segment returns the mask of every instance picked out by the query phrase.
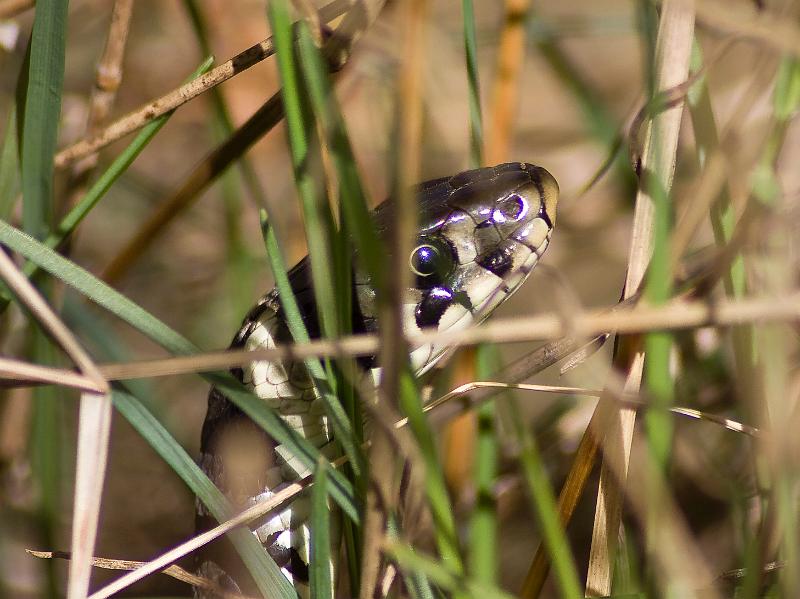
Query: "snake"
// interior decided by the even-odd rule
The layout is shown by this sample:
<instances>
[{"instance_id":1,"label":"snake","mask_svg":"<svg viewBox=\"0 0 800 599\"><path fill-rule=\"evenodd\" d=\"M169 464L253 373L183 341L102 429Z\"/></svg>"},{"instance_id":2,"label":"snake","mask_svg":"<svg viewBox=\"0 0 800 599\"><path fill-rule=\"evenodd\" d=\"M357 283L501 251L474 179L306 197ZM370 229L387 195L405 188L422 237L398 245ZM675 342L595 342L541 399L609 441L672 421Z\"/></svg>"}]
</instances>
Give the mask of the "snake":
<instances>
[{"instance_id":1,"label":"snake","mask_svg":"<svg viewBox=\"0 0 800 599\"><path fill-rule=\"evenodd\" d=\"M422 331L463 329L480 323L521 286L538 263L549 244L554 227L559 188L555 178L544 168L528 163L516 162L474 169L419 184L415 196L418 207L418 232L407 261L413 283L402 299L403 328L409 338ZM284 446L276 443L217 388L211 389L201 435L200 466L238 511L279 493L283 487L308 475L311 471ZM337 450L323 404L303 361L257 361L233 370L233 374L292 427L330 459ZM302 597L308 595L309 549L312 532L309 527L310 499L302 494L251 525L252 532ZM276 289L263 296L247 314L230 347L252 351L293 342ZM256 587L229 542L223 539L203 548L196 571L227 591L257 595ZM375 333L378 328L376 293L355 255L352 275L353 333ZM318 339L320 332L309 258L304 258L287 273L309 337ZM418 376L432 368L451 348L434 341L410 347L410 364ZM372 214L376 230L385 237L394 220L394 205L390 198L376 207ZM198 500L196 522L198 533L213 527L217 522ZM381 369L372 356L358 359L363 371L377 381ZM199 592L198 596L204 599L217 595Z\"/></svg>"}]
</instances>

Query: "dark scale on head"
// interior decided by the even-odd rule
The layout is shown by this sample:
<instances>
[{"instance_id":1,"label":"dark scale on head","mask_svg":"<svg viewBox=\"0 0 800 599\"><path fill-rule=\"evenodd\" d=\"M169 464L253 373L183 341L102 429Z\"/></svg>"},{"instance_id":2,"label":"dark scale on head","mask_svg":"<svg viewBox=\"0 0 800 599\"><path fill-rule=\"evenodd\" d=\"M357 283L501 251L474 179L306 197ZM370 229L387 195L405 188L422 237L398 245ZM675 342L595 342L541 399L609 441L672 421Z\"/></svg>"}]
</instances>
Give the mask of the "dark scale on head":
<instances>
[{"instance_id":1,"label":"dark scale on head","mask_svg":"<svg viewBox=\"0 0 800 599\"><path fill-rule=\"evenodd\" d=\"M427 292L422 300L417 306L415 312L416 325L421 329L428 327L437 327L443 315L449 306L453 304L454 299L452 294L448 289L437 287Z\"/></svg>"},{"instance_id":2,"label":"dark scale on head","mask_svg":"<svg viewBox=\"0 0 800 599\"><path fill-rule=\"evenodd\" d=\"M513 264L513 251L508 247L500 246L481 256L476 260L477 264L501 278L510 271Z\"/></svg>"}]
</instances>

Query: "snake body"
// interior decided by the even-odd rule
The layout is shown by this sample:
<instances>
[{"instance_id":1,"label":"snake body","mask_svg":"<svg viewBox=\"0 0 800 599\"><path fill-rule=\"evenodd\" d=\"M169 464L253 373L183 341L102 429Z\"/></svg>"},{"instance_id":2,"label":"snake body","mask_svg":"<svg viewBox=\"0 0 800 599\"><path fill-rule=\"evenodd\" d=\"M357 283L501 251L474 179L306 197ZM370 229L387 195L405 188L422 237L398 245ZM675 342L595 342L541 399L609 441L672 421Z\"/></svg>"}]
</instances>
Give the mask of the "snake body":
<instances>
[{"instance_id":1,"label":"snake body","mask_svg":"<svg viewBox=\"0 0 800 599\"><path fill-rule=\"evenodd\" d=\"M525 163L510 163L465 172L421 184L416 192L419 209L419 235L408 261L415 283L404 299L404 327L408 335L432 328L440 331L470 326L483 320L524 282L548 246L555 220L559 185L544 168ZM211 389L201 440L201 467L238 510L279 492L281 487L310 473L284 446L277 445L215 387ZM255 361L233 373L292 427L331 458L334 446L323 405L302 362ZM308 498L301 496L253 525L253 532L299 591L307 590L309 553ZM264 296L248 314L231 347L251 349L266 348L292 341L275 289ZM199 573L235 592L257 594L233 549L224 541L208 547L200 558ZM373 332L377 329L375 292L356 259L352 278L354 332ZM320 336L309 263L307 257L289 272L290 281L310 336ZM412 348L410 360L418 375L432 367L448 348L434 343ZM393 222L393 204L388 200L374 210L376 228L385 234ZM197 530L209 529L216 522L198 501ZM361 364L375 376L377 371L368 358Z\"/></svg>"}]
</instances>

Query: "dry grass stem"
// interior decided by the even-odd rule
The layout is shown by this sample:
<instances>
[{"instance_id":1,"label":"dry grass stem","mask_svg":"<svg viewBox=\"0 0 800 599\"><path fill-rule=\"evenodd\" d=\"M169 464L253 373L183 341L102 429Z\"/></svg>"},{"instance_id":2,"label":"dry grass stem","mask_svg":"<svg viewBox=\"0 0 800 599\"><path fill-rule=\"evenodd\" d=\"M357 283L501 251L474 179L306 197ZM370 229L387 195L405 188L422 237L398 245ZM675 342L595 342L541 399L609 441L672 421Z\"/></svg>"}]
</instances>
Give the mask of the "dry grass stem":
<instances>
[{"instance_id":1,"label":"dry grass stem","mask_svg":"<svg viewBox=\"0 0 800 599\"><path fill-rule=\"evenodd\" d=\"M89 378L76 372L57 368L39 365L12 359L0 357L0 386L20 386L19 383L35 383L50 384L74 388L78 390L99 393L103 393L104 389Z\"/></svg>"},{"instance_id":2,"label":"dry grass stem","mask_svg":"<svg viewBox=\"0 0 800 599\"><path fill-rule=\"evenodd\" d=\"M67 599L83 599L87 596L91 571L91 560L94 552L108 453L112 413L111 395L83 392L80 399L75 480L74 492L71 548L75 559L70 561L67 594Z\"/></svg>"},{"instance_id":3,"label":"dry grass stem","mask_svg":"<svg viewBox=\"0 0 800 599\"><path fill-rule=\"evenodd\" d=\"M110 25L105 47L97 68L95 83L92 92L89 120L87 128L90 134L95 133L100 126L107 121L119 87L122 80L122 66L130 25L133 7L133 0L116 0L113 6Z\"/></svg>"},{"instance_id":4,"label":"dry grass stem","mask_svg":"<svg viewBox=\"0 0 800 599\"><path fill-rule=\"evenodd\" d=\"M155 210L138 229L132 238L111 261L102 274L103 279L111 283L118 281L139 257L155 240L175 217L191 205L201 192L257 141L283 118L283 106L279 91L270 97L253 115L226 140L197 165L172 194L158 204ZM327 40L322 49L330 68L334 71L341 69L349 57L352 47L377 15L385 0L372 0L368 2L348 3L350 9L336 29ZM319 10L321 19L327 21L340 14L337 2Z\"/></svg>"},{"instance_id":5,"label":"dry grass stem","mask_svg":"<svg viewBox=\"0 0 800 599\"><path fill-rule=\"evenodd\" d=\"M586 586L588 596L605 596L611 593L614 557L622 507L622 491L626 483L636 412L630 408L620 407L611 418L612 425L606 435L606 447L601 468ZM663 2L656 45L655 66L655 93L678 86L688 79L690 53L694 32L694 15L692 3L681 0ZM652 172L665 190L669 190L673 179L683 106L679 104L666 110L654 118L647 134L643 153L642 172ZM648 194L647 177L643 177L637 194L624 294L626 298L638 291L650 260L654 235L654 199ZM639 349L617 353L614 359L615 367L627 374L624 388L627 393L638 393L644 364L644 353ZM597 410L608 409L602 397Z\"/></svg>"},{"instance_id":6,"label":"dry grass stem","mask_svg":"<svg viewBox=\"0 0 800 599\"><path fill-rule=\"evenodd\" d=\"M703 220L708 214L711 207L719 198L726 184L732 185L731 181L746 180L745 173L751 173L756 166L756 161L768 139L769 127L764 127L760 133L746 133L742 132L748 120L747 116L769 87L769 83L774 77L778 59L769 53L763 53L754 69L755 75L742 100L737 104L736 109L730 120L733 125L722 135L715 152L706 158L703 170L698 181L691 191L691 201L683 202L689 206L677 224L671 238L671 254L674 270ZM747 154L753 157L745 169L737 159L736 152L744 150L740 141L745 134L748 140ZM731 245L735 255L739 249L732 243L725 247L725 251L731 251ZM731 172L731 165L736 165L736 172ZM736 194L729 193L729 198Z\"/></svg>"},{"instance_id":7,"label":"dry grass stem","mask_svg":"<svg viewBox=\"0 0 800 599\"><path fill-rule=\"evenodd\" d=\"M472 410L479 401L487 400L490 396L480 397L475 401L467 395L471 392L482 389L515 390L531 391L563 395L573 395L598 398L603 396L604 390L564 386L517 383L507 383L496 381L474 381L462 385L426 404L424 408L425 413L430 412L444 405L454 399L469 402L462 410ZM686 407L675 406L669 409L672 413L694 419L707 421L721 426L729 430L755 437L760 434L759 428L714 414ZM624 390L620 390L618 394L613 399L621 404L632 406L646 406L648 402L639 395L626 395ZM398 428L406 425L407 419L403 418L395 424Z\"/></svg>"},{"instance_id":8,"label":"dry grass stem","mask_svg":"<svg viewBox=\"0 0 800 599\"><path fill-rule=\"evenodd\" d=\"M519 80L525 53L525 16L530 5L530 0L505 0L505 23L500 35L497 58L497 74L492 93L492 106L484 151L484 159L487 164L496 164L502 162L508 158L518 97Z\"/></svg>"},{"instance_id":9,"label":"dry grass stem","mask_svg":"<svg viewBox=\"0 0 800 599\"><path fill-rule=\"evenodd\" d=\"M565 323L560 314L551 313L530 317L499 319L481 326L460 331L426 332L409 337L409 342L416 345L436 342L454 346L470 345L484 342L511 343L562 338L568 330L589 337L608 332L629 334L660 330L676 330L708 326L731 326L744 323L793 322L800 320L800 294L795 293L784 297L734 300L706 301L674 301L658 307L621 308L611 312L605 309L574 315L570 324ZM101 371L109 380L141 378L221 370L259 360L296 360L311 357L372 355L379 349L380 341L376 335L363 334L343 337L337 340L314 340L307 343L277 346L269 349L223 351L204 354L127 363L102 364Z\"/></svg>"},{"instance_id":10,"label":"dry grass stem","mask_svg":"<svg viewBox=\"0 0 800 599\"><path fill-rule=\"evenodd\" d=\"M39 293L19 270L8 255L4 252L0 252L0 276L9 288L31 312L34 317L73 361L80 371L94 382L95 386L103 392L108 392L108 386L104 378L93 361L76 340L73 334L59 318Z\"/></svg>"},{"instance_id":11,"label":"dry grass stem","mask_svg":"<svg viewBox=\"0 0 800 599\"><path fill-rule=\"evenodd\" d=\"M211 591L221 599L256 599L237 593L228 591L209 579L193 574L178 566L172 565L159 572L197 588ZM134 571L144 566L147 562L96 557L92 557L91 566L102 569ZM26 549L28 554L41 559L60 559L71 560L71 554L67 552L38 551Z\"/></svg>"},{"instance_id":12,"label":"dry grass stem","mask_svg":"<svg viewBox=\"0 0 800 599\"><path fill-rule=\"evenodd\" d=\"M104 599L117 593L148 576L161 571L176 561L234 529L245 524L276 509L291 499L311 484L313 475L309 474L297 482L288 485L274 495L268 500L260 502L217 526L181 544L151 561L132 571L90 595L88 599ZM341 460L333 465L344 462Z\"/></svg>"},{"instance_id":13,"label":"dry grass stem","mask_svg":"<svg viewBox=\"0 0 800 599\"><path fill-rule=\"evenodd\" d=\"M113 142L139 129L156 118L175 109L212 88L228 80L272 55L275 51L270 37L244 51L192 81L177 88L120 118L89 138L78 142L58 152L54 159L55 166L61 168L77 160L92 154ZM351 3L347 0L336 0L320 9L320 17L324 22L328 22L340 16L347 10Z\"/></svg>"}]
</instances>

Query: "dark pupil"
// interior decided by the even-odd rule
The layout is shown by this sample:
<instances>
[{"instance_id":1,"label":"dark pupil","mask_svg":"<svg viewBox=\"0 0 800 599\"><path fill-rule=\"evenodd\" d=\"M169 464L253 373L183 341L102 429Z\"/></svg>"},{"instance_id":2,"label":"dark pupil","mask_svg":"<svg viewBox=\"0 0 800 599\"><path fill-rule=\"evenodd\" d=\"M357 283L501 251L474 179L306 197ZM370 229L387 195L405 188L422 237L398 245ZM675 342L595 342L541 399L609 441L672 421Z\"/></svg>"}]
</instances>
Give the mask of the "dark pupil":
<instances>
[{"instance_id":1,"label":"dark pupil","mask_svg":"<svg viewBox=\"0 0 800 599\"><path fill-rule=\"evenodd\" d=\"M437 272L440 259L439 251L434 246L428 245L421 245L414 250L411 261L412 268L417 275L424 276L429 276Z\"/></svg>"}]
</instances>

